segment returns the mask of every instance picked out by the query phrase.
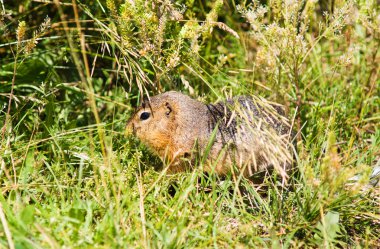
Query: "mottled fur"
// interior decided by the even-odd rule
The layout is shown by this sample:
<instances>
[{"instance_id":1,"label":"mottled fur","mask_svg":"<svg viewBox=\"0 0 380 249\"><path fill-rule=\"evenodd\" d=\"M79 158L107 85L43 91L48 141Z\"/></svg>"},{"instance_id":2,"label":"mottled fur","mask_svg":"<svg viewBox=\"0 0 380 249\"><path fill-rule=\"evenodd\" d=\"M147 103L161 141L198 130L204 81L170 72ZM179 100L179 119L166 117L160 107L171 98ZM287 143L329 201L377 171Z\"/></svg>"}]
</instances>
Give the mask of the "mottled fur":
<instances>
[{"instance_id":1,"label":"mottled fur","mask_svg":"<svg viewBox=\"0 0 380 249\"><path fill-rule=\"evenodd\" d=\"M231 170L233 166L247 177L258 171L264 170L270 167L274 167L285 173L284 168L289 167L292 159L288 141L290 128L283 116L282 110L278 107L260 102L249 96L243 96L214 104L205 104L178 92L171 91L150 98L149 102L145 101L128 122L127 128L144 143L150 147L162 160L168 163L169 167L168 171L172 173L186 170L192 163L198 155L203 156L214 130L216 134L211 144L204 170L208 172L214 171L222 176ZM145 120L140 119L142 112L147 112L151 115Z\"/></svg>"}]
</instances>

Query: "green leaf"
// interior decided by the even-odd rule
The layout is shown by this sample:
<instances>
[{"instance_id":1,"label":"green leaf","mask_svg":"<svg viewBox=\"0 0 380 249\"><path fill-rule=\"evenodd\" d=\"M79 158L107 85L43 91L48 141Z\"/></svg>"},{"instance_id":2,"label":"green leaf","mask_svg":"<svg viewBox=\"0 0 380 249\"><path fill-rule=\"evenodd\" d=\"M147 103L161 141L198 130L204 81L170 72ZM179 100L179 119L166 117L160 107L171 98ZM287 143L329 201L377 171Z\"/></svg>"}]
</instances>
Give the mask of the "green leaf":
<instances>
[{"instance_id":1,"label":"green leaf","mask_svg":"<svg viewBox=\"0 0 380 249\"><path fill-rule=\"evenodd\" d=\"M33 223L34 221L34 219L35 209L33 205L27 205L21 212L20 217L24 224L28 225Z\"/></svg>"},{"instance_id":2,"label":"green leaf","mask_svg":"<svg viewBox=\"0 0 380 249\"><path fill-rule=\"evenodd\" d=\"M338 237L340 233L339 218L340 217L339 213L335 212L328 212L322 219L322 221L317 224L317 228L320 232L321 233L321 237L317 236L315 237L319 238L323 237L326 241L332 242Z\"/></svg>"}]
</instances>

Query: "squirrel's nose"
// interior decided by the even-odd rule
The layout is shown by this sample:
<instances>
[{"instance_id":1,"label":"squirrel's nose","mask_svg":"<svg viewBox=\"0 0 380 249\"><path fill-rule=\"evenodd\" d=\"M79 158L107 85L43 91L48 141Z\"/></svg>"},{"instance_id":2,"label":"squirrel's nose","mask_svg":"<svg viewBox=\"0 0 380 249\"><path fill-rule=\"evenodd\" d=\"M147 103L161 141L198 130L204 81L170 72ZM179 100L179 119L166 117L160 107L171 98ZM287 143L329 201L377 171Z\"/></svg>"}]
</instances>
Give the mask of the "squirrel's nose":
<instances>
[{"instance_id":1,"label":"squirrel's nose","mask_svg":"<svg viewBox=\"0 0 380 249\"><path fill-rule=\"evenodd\" d=\"M127 123L125 131L125 135L128 136L132 134L135 134L135 126L132 121L131 121Z\"/></svg>"}]
</instances>

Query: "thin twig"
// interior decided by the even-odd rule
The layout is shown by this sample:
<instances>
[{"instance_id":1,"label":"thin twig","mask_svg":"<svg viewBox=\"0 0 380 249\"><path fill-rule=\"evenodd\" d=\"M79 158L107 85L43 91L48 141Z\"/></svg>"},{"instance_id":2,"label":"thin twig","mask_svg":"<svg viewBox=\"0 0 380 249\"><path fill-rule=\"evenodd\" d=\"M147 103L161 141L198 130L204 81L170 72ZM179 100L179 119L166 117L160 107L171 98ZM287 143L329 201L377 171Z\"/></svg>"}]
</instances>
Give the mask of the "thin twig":
<instances>
[{"instance_id":1,"label":"thin twig","mask_svg":"<svg viewBox=\"0 0 380 249\"><path fill-rule=\"evenodd\" d=\"M136 175L136 179L138 187L140 198L139 204L140 210L140 214L141 218L144 242L144 247L147 248L148 248L147 238L146 223L145 213L144 204L144 195L143 188L140 177L142 177L137 174Z\"/></svg>"},{"instance_id":2,"label":"thin twig","mask_svg":"<svg viewBox=\"0 0 380 249\"><path fill-rule=\"evenodd\" d=\"M0 201L0 217L5 234L7 239L9 248L11 249L15 249L15 247L8 224L3 210L2 204Z\"/></svg>"},{"instance_id":3,"label":"thin twig","mask_svg":"<svg viewBox=\"0 0 380 249\"><path fill-rule=\"evenodd\" d=\"M12 82L11 86L11 90L8 103L8 107L5 121L4 125L2 129L2 141L4 141L4 139L5 133L7 129L10 116L11 105L13 97L15 81L16 80L17 62L19 53L18 51L18 47L17 45L17 50L15 56L15 60L13 70Z\"/></svg>"}]
</instances>

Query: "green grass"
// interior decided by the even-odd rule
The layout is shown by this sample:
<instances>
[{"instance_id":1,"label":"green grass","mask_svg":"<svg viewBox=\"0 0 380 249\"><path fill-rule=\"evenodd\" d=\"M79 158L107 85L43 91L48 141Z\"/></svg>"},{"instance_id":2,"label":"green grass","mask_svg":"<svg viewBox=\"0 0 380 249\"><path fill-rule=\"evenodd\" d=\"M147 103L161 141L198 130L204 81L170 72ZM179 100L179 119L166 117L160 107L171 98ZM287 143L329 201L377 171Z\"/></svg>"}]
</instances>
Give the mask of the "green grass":
<instances>
[{"instance_id":1,"label":"green grass","mask_svg":"<svg viewBox=\"0 0 380 249\"><path fill-rule=\"evenodd\" d=\"M289 5L282 1L264 1L247 6L236 1L142 1L107 1L54 1L47 3L32 0L0 1L0 227L0 248L130 248L180 248L184 247L211 248L247 247L258 248L321 248L339 247L372 248L380 246L380 187L367 187L368 179L380 156L380 29L380 10L376 1L297 1ZM214 175L206 176L199 170L170 176L157 169L163 164L136 140L123 134L126 122L144 94L152 95L166 90L179 90L205 101L216 101L230 95L255 94L284 105L293 119L294 129L299 132L297 147L297 175L292 176L288 186L281 187L275 175L262 186L254 185L245 179L235 180L231 176L221 179ZM358 174L363 177L352 185L349 179Z\"/></svg>"}]
</instances>

